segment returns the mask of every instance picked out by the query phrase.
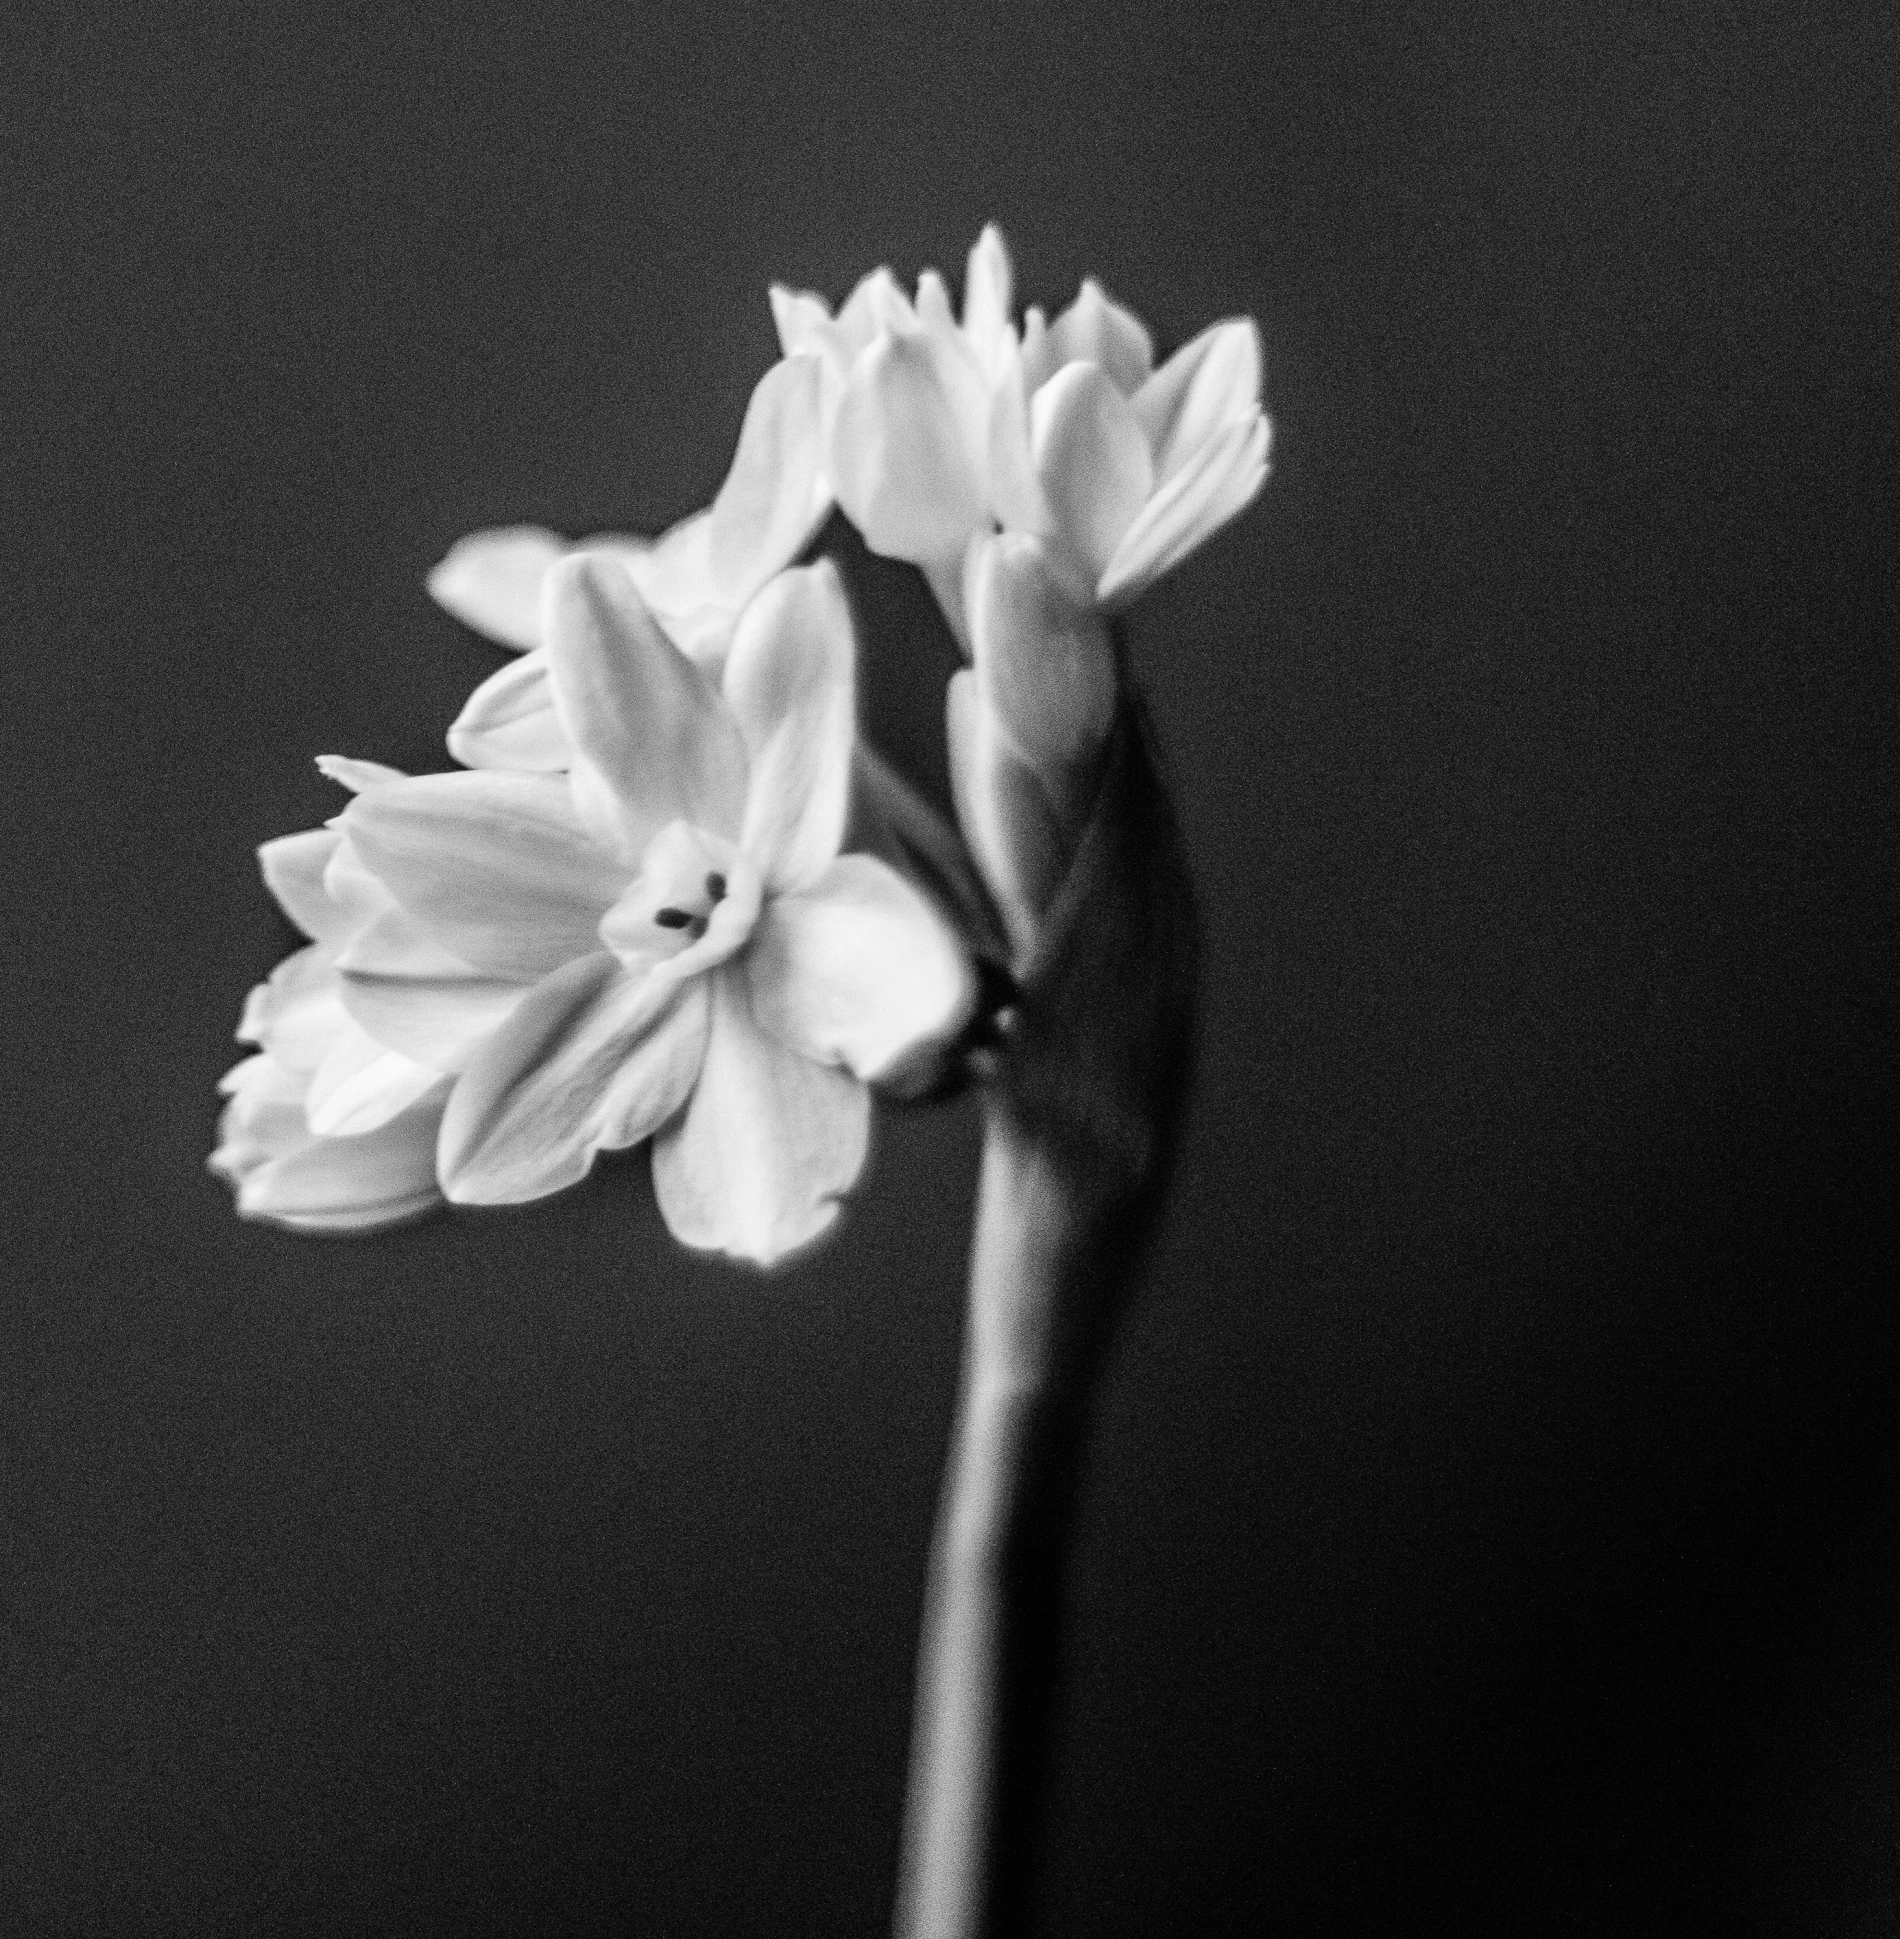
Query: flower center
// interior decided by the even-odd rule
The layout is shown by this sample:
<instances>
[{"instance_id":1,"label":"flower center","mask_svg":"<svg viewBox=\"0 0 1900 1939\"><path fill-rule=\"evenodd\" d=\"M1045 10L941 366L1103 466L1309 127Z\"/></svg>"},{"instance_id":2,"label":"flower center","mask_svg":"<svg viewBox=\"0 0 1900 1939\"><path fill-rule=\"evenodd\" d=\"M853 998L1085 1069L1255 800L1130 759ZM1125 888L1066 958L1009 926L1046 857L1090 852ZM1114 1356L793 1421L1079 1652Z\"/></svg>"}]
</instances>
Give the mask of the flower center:
<instances>
[{"instance_id":1,"label":"flower center","mask_svg":"<svg viewBox=\"0 0 1900 1939\"><path fill-rule=\"evenodd\" d=\"M684 974L712 967L745 945L759 913L763 887L754 868L730 841L680 820L661 830L646 847L638 876L600 922L601 939L633 970L668 961Z\"/></svg>"}]
</instances>

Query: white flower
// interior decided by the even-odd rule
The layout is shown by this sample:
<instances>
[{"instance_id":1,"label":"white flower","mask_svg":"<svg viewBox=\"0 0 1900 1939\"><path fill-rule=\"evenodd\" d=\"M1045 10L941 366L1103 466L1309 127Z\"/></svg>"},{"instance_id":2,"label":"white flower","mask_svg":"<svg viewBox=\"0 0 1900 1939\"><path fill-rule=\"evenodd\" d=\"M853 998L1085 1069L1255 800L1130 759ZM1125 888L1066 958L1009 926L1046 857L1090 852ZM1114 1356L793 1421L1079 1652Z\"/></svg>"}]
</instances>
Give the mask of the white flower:
<instances>
[{"instance_id":1,"label":"white flower","mask_svg":"<svg viewBox=\"0 0 1900 1939\"><path fill-rule=\"evenodd\" d=\"M900 875L868 855L840 855L854 735L854 642L841 584L829 563L779 574L745 609L717 686L656 624L626 568L611 556L564 558L545 578L544 630L553 701L573 757L568 777L487 770L424 777L364 791L339 824L405 920L446 953L520 992L505 1023L475 1044L451 1094L438 1148L438 1177L452 1200L487 1203L524 1201L576 1182L597 1153L654 1136L653 1171L662 1213L681 1240L768 1263L823 1232L864 1163L871 1081L959 1028L973 999L969 967L941 917ZM458 998L447 989L409 996L418 1027ZM381 1026L388 1042L402 1036L393 1005Z\"/></svg>"},{"instance_id":2,"label":"white flower","mask_svg":"<svg viewBox=\"0 0 1900 1939\"><path fill-rule=\"evenodd\" d=\"M610 552L620 559L671 639L716 676L741 613L756 592L802 550L830 510L821 370L816 357L790 356L768 371L751 396L729 473L710 507L680 522L655 541L606 533L571 545L543 527L523 526L477 531L454 544L426 581L433 599L467 625L524 656L478 686L447 735L450 752L467 765L549 773L566 768L569 749L552 704L541 634L542 588L551 565L574 551Z\"/></svg>"},{"instance_id":3,"label":"white flower","mask_svg":"<svg viewBox=\"0 0 1900 1939\"><path fill-rule=\"evenodd\" d=\"M411 1216L440 1201L433 1154L449 1082L441 1072L390 1050L365 1031L346 1006L336 960L350 936L388 902L376 884L361 877L336 830L322 829L265 843L259 852L265 880L291 919L315 940L285 960L248 998L237 1035L259 1049L225 1075L220 1087L227 1098L210 1167L233 1186L240 1214L311 1231L357 1231Z\"/></svg>"},{"instance_id":4,"label":"white flower","mask_svg":"<svg viewBox=\"0 0 1900 1939\"><path fill-rule=\"evenodd\" d=\"M1155 371L1145 326L1090 279L1052 325L1032 307L1020 339L1009 317L1011 272L1001 236L991 226L971 253L962 323L953 319L941 280L927 271L912 307L893 286L880 300L876 334L852 355L832 433L831 463L837 498L874 551L919 563L944 597L953 561L996 524L1044 539L1050 564L1077 603L1120 609L1252 500L1265 475L1268 427L1259 405L1260 349L1251 318L1216 323Z\"/></svg>"}]
</instances>

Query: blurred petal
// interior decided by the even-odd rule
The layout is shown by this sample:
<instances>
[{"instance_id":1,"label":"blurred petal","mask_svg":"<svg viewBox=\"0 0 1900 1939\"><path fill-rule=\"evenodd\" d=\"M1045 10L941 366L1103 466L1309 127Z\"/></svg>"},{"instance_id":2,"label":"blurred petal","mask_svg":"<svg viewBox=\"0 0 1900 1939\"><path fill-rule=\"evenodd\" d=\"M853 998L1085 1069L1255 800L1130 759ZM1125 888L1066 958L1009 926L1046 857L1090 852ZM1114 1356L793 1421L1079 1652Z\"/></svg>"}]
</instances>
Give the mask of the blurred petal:
<instances>
[{"instance_id":1,"label":"blurred petal","mask_svg":"<svg viewBox=\"0 0 1900 1939\"><path fill-rule=\"evenodd\" d=\"M533 980L573 958L598 950L597 923L625 885L627 875L579 827L564 783L557 778L479 770L420 777L357 797L340 821L358 855L407 913L441 945L479 970L501 978Z\"/></svg>"},{"instance_id":2,"label":"blurred petal","mask_svg":"<svg viewBox=\"0 0 1900 1939\"><path fill-rule=\"evenodd\" d=\"M712 1014L697 1082L682 1118L656 1136L652 1159L656 1196L670 1229L681 1242L769 1264L817 1237L836 1220L839 1198L859 1176L868 1145L869 1095L845 1070L811 1061L768 1035L751 1013L744 974L735 963L706 978Z\"/></svg>"},{"instance_id":3,"label":"blurred petal","mask_svg":"<svg viewBox=\"0 0 1900 1939\"><path fill-rule=\"evenodd\" d=\"M1216 323L1183 347L1135 393L1132 406L1152 452L1156 484L1164 485L1232 424L1251 415L1258 407L1261 382L1261 351L1257 326L1250 317Z\"/></svg>"},{"instance_id":4,"label":"blurred petal","mask_svg":"<svg viewBox=\"0 0 1900 1939\"><path fill-rule=\"evenodd\" d=\"M434 1173L435 1142L447 1081L369 1134L342 1138L317 1136L309 1130L304 1109L305 1080L278 1069L244 1076L221 1117L219 1146L209 1164L234 1187L239 1215L310 1232L343 1233L385 1225L417 1215L441 1201Z\"/></svg>"},{"instance_id":5,"label":"blurred petal","mask_svg":"<svg viewBox=\"0 0 1900 1939\"><path fill-rule=\"evenodd\" d=\"M842 1062L859 1078L874 1080L924 1044L949 1040L967 1019L974 995L973 976L964 952L935 906L889 867L867 854L837 858L807 890L768 901L743 964L757 1021L788 1047L822 1063Z\"/></svg>"},{"instance_id":6,"label":"blurred petal","mask_svg":"<svg viewBox=\"0 0 1900 1939\"><path fill-rule=\"evenodd\" d=\"M1256 414L1230 426L1158 492L1123 539L1097 585L1097 598L1106 608L1125 605L1250 503L1266 475L1267 422Z\"/></svg>"},{"instance_id":7,"label":"blurred petal","mask_svg":"<svg viewBox=\"0 0 1900 1939\"><path fill-rule=\"evenodd\" d=\"M341 1007L338 983L328 948L314 945L292 953L274 968L267 980L249 993L237 1035L260 1046L285 1068L307 1075L316 1069L348 1022Z\"/></svg>"},{"instance_id":8,"label":"blurred petal","mask_svg":"<svg viewBox=\"0 0 1900 1939\"><path fill-rule=\"evenodd\" d=\"M520 983L470 976L425 978L344 973L341 978L341 996L346 1011L361 1028L383 1046L439 1073L460 1071L481 1041L503 1024L529 988Z\"/></svg>"},{"instance_id":9,"label":"blurred petal","mask_svg":"<svg viewBox=\"0 0 1900 1939\"><path fill-rule=\"evenodd\" d=\"M624 1148L651 1134L680 1108L700 1067L706 1037L707 981L627 976L616 957L604 951L565 967L528 993L501 1028L481 1046L456 1084L442 1127L437 1169L447 1195L460 1203L517 1203L577 1183L600 1150Z\"/></svg>"},{"instance_id":10,"label":"blurred petal","mask_svg":"<svg viewBox=\"0 0 1900 1939\"><path fill-rule=\"evenodd\" d=\"M1000 370L1006 344L1014 337L1011 322L1013 276L1011 263L1003 237L995 224L988 224L970 252L966 271L962 327L987 375L993 383Z\"/></svg>"},{"instance_id":11,"label":"blurred petal","mask_svg":"<svg viewBox=\"0 0 1900 1939\"><path fill-rule=\"evenodd\" d=\"M1053 517L1036 475L1030 440L1030 403L1022 357L1013 345L1004 345L990 406L988 441L991 508L998 522L1007 528L1045 535L1053 529Z\"/></svg>"},{"instance_id":12,"label":"blurred petal","mask_svg":"<svg viewBox=\"0 0 1900 1939\"><path fill-rule=\"evenodd\" d=\"M1124 397L1133 397L1152 370L1152 341L1146 328L1134 314L1108 298L1098 282L1088 277L1081 285L1077 298L1049 329L1051 348L1059 362L1089 361L1101 366Z\"/></svg>"},{"instance_id":13,"label":"blurred petal","mask_svg":"<svg viewBox=\"0 0 1900 1939\"><path fill-rule=\"evenodd\" d=\"M710 563L722 600L736 609L802 550L829 508L829 495L823 484L824 459L820 369L816 359L800 357L783 360L766 373L749 400L732 466L710 510Z\"/></svg>"},{"instance_id":14,"label":"blurred petal","mask_svg":"<svg viewBox=\"0 0 1900 1939\"><path fill-rule=\"evenodd\" d=\"M1064 799L1079 784L1085 793L1113 721L1116 687L1114 658L1106 624L1095 612L1078 607L1052 575L1042 542L1026 535L1003 532L973 549L967 595L980 696L1018 749L1040 775L1054 799L1079 824L1088 802Z\"/></svg>"},{"instance_id":15,"label":"blurred petal","mask_svg":"<svg viewBox=\"0 0 1900 1939\"><path fill-rule=\"evenodd\" d=\"M964 835L1019 958L1034 941L1040 917L1061 880L1066 863L1065 845L1056 812L1027 763L1008 744L993 716L979 702L975 673L966 669L952 676L947 693L948 752L953 798Z\"/></svg>"},{"instance_id":16,"label":"blurred petal","mask_svg":"<svg viewBox=\"0 0 1900 1939\"><path fill-rule=\"evenodd\" d=\"M649 611L669 615L705 604L716 596L711 549L712 525L710 508L680 520L636 558L621 552L614 554L629 573Z\"/></svg>"},{"instance_id":17,"label":"blurred petal","mask_svg":"<svg viewBox=\"0 0 1900 1939\"><path fill-rule=\"evenodd\" d=\"M1103 370L1092 363L1069 363L1035 394L1031 408L1032 444L1037 475L1062 540L1079 557L1091 586L1148 499L1153 480L1147 442L1126 401Z\"/></svg>"},{"instance_id":18,"label":"blurred petal","mask_svg":"<svg viewBox=\"0 0 1900 1939\"><path fill-rule=\"evenodd\" d=\"M918 319L925 329L934 333L953 332L957 326L946 286L940 273L933 269L927 269L919 275L915 305Z\"/></svg>"},{"instance_id":19,"label":"blurred petal","mask_svg":"<svg viewBox=\"0 0 1900 1939\"><path fill-rule=\"evenodd\" d=\"M851 753L855 729L855 638L840 576L831 560L780 574L748 607L735 634L724 680L725 696L744 738L751 766L740 844L770 888L795 888L814 878L839 851L849 797Z\"/></svg>"},{"instance_id":20,"label":"blurred petal","mask_svg":"<svg viewBox=\"0 0 1900 1939\"><path fill-rule=\"evenodd\" d=\"M822 341L821 333L832 321L830 311L823 299L809 292L795 291L783 285L772 285L769 292L769 299L782 353L787 358L806 354L815 356L820 353Z\"/></svg>"},{"instance_id":21,"label":"blurred petal","mask_svg":"<svg viewBox=\"0 0 1900 1939\"><path fill-rule=\"evenodd\" d=\"M570 742L608 785L619 808L617 851L631 869L658 828L679 817L727 836L736 833L745 798L746 758L738 729L703 673L661 632L624 567L608 559L580 554L562 562L548 578L547 627L555 705Z\"/></svg>"},{"instance_id":22,"label":"blurred petal","mask_svg":"<svg viewBox=\"0 0 1900 1939\"><path fill-rule=\"evenodd\" d=\"M392 894L364 864L341 825L340 816L330 826L342 837L326 868L323 883L325 893L342 912L345 936L354 937L379 917L396 906Z\"/></svg>"},{"instance_id":23,"label":"blurred petal","mask_svg":"<svg viewBox=\"0 0 1900 1939\"><path fill-rule=\"evenodd\" d=\"M347 930L347 916L329 898L323 886L324 873L342 838L336 830L326 827L269 840L256 850L265 884L291 921L314 940L332 940Z\"/></svg>"},{"instance_id":24,"label":"blurred petal","mask_svg":"<svg viewBox=\"0 0 1900 1939\"><path fill-rule=\"evenodd\" d=\"M523 652L540 643L541 581L548 567L566 550L566 542L551 531L529 525L478 531L456 542L429 574L426 584L430 596L455 618L498 643Z\"/></svg>"},{"instance_id":25,"label":"blurred petal","mask_svg":"<svg viewBox=\"0 0 1900 1939\"><path fill-rule=\"evenodd\" d=\"M984 475L989 409L987 390L973 353L953 339L917 330L881 337L855 361L839 408L832 438L831 467L837 499L874 552L915 562L959 553L968 536L988 522Z\"/></svg>"},{"instance_id":26,"label":"blurred petal","mask_svg":"<svg viewBox=\"0 0 1900 1939\"><path fill-rule=\"evenodd\" d=\"M342 756L325 754L315 757L315 765L324 776L354 793L359 793L368 788L407 778L404 771L381 763Z\"/></svg>"},{"instance_id":27,"label":"blurred petal","mask_svg":"<svg viewBox=\"0 0 1900 1939\"><path fill-rule=\"evenodd\" d=\"M478 974L474 967L445 947L409 913L393 902L355 931L334 961L338 971L415 980L472 978Z\"/></svg>"},{"instance_id":28,"label":"blurred petal","mask_svg":"<svg viewBox=\"0 0 1900 1939\"><path fill-rule=\"evenodd\" d=\"M311 1131L321 1136L352 1136L376 1130L436 1086L441 1074L381 1045L347 1015L311 1079L305 1110Z\"/></svg>"},{"instance_id":29,"label":"blurred petal","mask_svg":"<svg viewBox=\"0 0 1900 1939\"><path fill-rule=\"evenodd\" d=\"M1031 395L1053 376L1061 361L1040 306L1031 305L1025 313L1021 350L1025 383Z\"/></svg>"},{"instance_id":30,"label":"blurred petal","mask_svg":"<svg viewBox=\"0 0 1900 1939\"><path fill-rule=\"evenodd\" d=\"M476 687L447 734L447 745L454 758L471 768L498 768L529 772L559 772L569 767L573 753L555 710L546 649L537 649L504 666Z\"/></svg>"}]
</instances>

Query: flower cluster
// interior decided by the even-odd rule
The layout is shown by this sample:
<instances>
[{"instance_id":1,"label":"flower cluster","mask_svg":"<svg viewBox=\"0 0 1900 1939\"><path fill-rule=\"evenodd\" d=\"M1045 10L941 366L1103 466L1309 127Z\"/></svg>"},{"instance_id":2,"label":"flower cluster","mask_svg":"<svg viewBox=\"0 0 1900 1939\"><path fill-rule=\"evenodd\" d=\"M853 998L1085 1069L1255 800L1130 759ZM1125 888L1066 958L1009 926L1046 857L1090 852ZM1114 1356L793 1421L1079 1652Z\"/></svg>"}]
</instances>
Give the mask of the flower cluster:
<instances>
[{"instance_id":1,"label":"flower cluster","mask_svg":"<svg viewBox=\"0 0 1900 1939\"><path fill-rule=\"evenodd\" d=\"M956 815L1004 948L1025 958L1087 814L1118 690L1107 619L1251 499L1266 471L1258 340L1248 319L1217 324L1156 369L1146 329L1090 280L1060 317L1013 319L1009 259L993 227L972 250L960 320L934 271L909 296L880 269L834 314L818 296L773 290L782 356L753 391L730 470L713 503L652 541L610 534L572 544L531 526L477 533L455 545L428 580L439 605L519 656L477 687L446 735L457 770L412 777L372 762L323 757L319 765L353 797L329 826L263 845L264 880L309 941L250 995L237 1035L256 1050L229 1073L214 1168L233 1185L240 1213L315 1232L374 1228L439 1203L519 1203L576 1182L599 1153L649 1140L661 1213L681 1241L769 1264L824 1232L863 1167L872 1087L955 1044L979 1004L973 925L887 858L843 851L857 750L854 620L835 566L800 562L835 504L876 551L919 566L969 660L946 695Z\"/></svg>"}]
</instances>

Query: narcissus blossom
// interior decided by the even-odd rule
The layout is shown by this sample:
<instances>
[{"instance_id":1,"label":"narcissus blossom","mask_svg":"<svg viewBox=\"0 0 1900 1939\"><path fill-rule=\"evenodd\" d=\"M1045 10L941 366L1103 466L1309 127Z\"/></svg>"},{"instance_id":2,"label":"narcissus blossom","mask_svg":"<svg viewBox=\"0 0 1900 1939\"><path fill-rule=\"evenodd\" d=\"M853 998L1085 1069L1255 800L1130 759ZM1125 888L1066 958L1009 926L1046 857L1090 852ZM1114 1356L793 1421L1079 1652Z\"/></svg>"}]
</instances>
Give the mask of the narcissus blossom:
<instances>
[{"instance_id":1,"label":"narcissus blossom","mask_svg":"<svg viewBox=\"0 0 1900 1939\"><path fill-rule=\"evenodd\" d=\"M415 1215L442 1200L435 1176L435 1145L450 1082L442 1072L389 1049L359 1024L347 1006L337 960L354 934L389 906L386 894L356 866L337 830L321 829L265 843L259 852L265 880L292 921L313 939L250 993L237 1035L258 1049L221 1080L226 1100L210 1165L232 1185L240 1214L305 1230L338 1232L366 1229Z\"/></svg>"},{"instance_id":2,"label":"narcissus blossom","mask_svg":"<svg viewBox=\"0 0 1900 1939\"><path fill-rule=\"evenodd\" d=\"M837 499L875 551L923 566L956 621L954 568L968 546L999 526L1043 539L1049 563L1075 603L1114 610L1125 605L1250 502L1265 476L1268 427L1259 405L1261 368L1258 330L1245 317L1213 325L1156 370L1146 327L1090 279L1052 324L1031 307L1020 335L1011 319L1011 268L1000 234L991 226L971 253L961 322L954 317L941 279L927 271L911 304L889 278L859 286L862 303L850 331L843 313L823 340L835 365L849 354L831 432L830 462ZM786 333L787 302L779 303L783 340L812 344L825 326L801 297Z\"/></svg>"},{"instance_id":3,"label":"narcissus blossom","mask_svg":"<svg viewBox=\"0 0 1900 1939\"><path fill-rule=\"evenodd\" d=\"M894 870L868 855L841 855L855 725L855 645L841 584L829 563L779 574L739 619L718 685L666 635L619 558L584 553L561 559L545 577L543 631L552 699L571 757L566 776L479 770L365 788L338 823L352 850L422 938L512 995L506 1020L477 1040L455 1082L440 1132L437 1175L450 1198L475 1204L526 1201L577 1181L597 1153L654 1137L653 1172L662 1213L682 1241L769 1263L828 1227L865 1160L871 1082L961 1028L974 996L965 955L936 909ZM379 1030L390 1043L428 1027L456 1036L451 1013L485 997L454 980L388 979Z\"/></svg>"},{"instance_id":4,"label":"narcissus blossom","mask_svg":"<svg viewBox=\"0 0 1900 1939\"><path fill-rule=\"evenodd\" d=\"M478 531L457 542L430 573L427 588L441 606L477 631L524 656L479 685L447 734L451 754L469 766L549 773L566 768L569 749L553 707L541 631L543 581L554 562L574 552L611 553L621 561L670 638L716 677L743 609L757 591L802 550L831 509L821 371L817 358L797 355L775 364L752 392L730 470L711 506L673 526L657 540L605 533L573 545L541 527L521 526Z\"/></svg>"}]
</instances>

